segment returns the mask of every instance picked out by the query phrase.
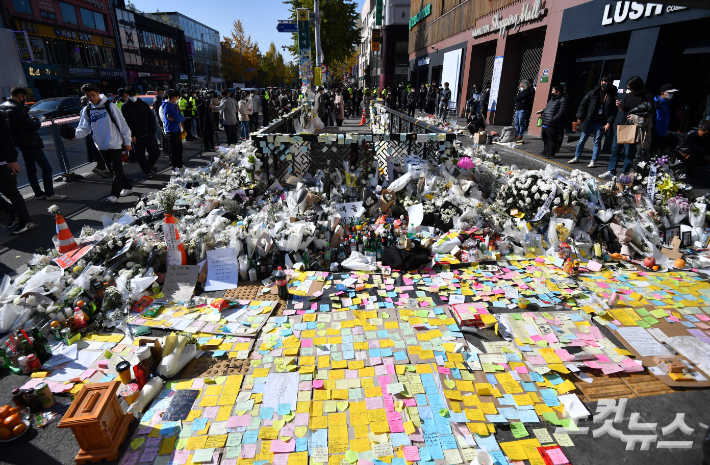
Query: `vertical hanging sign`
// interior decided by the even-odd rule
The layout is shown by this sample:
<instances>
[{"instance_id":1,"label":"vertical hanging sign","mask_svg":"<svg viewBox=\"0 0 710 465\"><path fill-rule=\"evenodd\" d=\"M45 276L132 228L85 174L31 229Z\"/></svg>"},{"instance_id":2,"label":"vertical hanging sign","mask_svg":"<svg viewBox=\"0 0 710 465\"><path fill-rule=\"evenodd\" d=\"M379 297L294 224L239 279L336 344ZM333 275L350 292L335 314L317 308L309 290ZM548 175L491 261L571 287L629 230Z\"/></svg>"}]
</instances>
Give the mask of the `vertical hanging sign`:
<instances>
[{"instance_id":1,"label":"vertical hanging sign","mask_svg":"<svg viewBox=\"0 0 710 465\"><path fill-rule=\"evenodd\" d=\"M310 87L309 83L313 76L311 57L310 25L309 14L309 10L301 8L302 9L297 9L297 24L299 51L299 75L302 86Z\"/></svg>"}]
</instances>

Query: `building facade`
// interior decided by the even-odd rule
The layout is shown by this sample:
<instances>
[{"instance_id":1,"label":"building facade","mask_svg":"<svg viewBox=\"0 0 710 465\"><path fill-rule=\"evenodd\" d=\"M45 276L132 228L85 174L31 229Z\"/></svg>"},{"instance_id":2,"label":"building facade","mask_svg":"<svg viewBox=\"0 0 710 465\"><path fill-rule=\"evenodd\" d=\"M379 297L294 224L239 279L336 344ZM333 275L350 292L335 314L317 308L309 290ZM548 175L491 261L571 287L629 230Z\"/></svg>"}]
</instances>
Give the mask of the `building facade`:
<instances>
[{"instance_id":1,"label":"building facade","mask_svg":"<svg viewBox=\"0 0 710 465\"><path fill-rule=\"evenodd\" d=\"M602 74L611 74L619 84L622 96L627 78L637 74L646 81L648 90L657 93L662 83L671 82L681 90L672 103L674 118L670 129L682 130L704 113L710 91L710 53L704 33L710 26L710 10L690 9L684 7L611 0L442 0L413 0L411 10L413 22L409 37L409 69L411 82L438 83L458 77L457 87L452 87L452 95L458 96L454 106L461 115L475 83L479 88L487 82L491 87L488 118L489 124L512 125L515 98L521 80L530 80L536 88L533 115L546 106L551 84L565 82L572 106L568 121L570 128L578 104L585 93L594 88ZM531 134L540 134L534 115L528 129Z\"/></svg>"},{"instance_id":2,"label":"building facade","mask_svg":"<svg viewBox=\"0 0 710 465\"><path fill-rule=\"evenodd\" d=\"M187 46L184 33L180 27L170 22L159 14L143 13L116 7L116 15L117 27L128 83L136 86L142 92L153 90L157 87L172 88L192 84L189 61L186 52Z\"/></svg>"},{"instance_id":3,"label":"building facade","mask_svg":"<svg viewBox=\"0 0 710 465\"><path fill-rule=\"evenodd\" d=\"M224 89L226 85L221 73L220 56L221 58L220 36L219 31L211 28L180 13L175 12L161 13L160 14L181 27L184 33L187 44L186 53L192 63L192 82L195 87L209 87L219 89Z\"/></svg>"},{"instance_id":4,"label":"building facade","mask_svg":"<svg viewBox=\"0 0 710 465\"><path fill-rule=\"evenodd\" d=\"M366 0L363 5L358 26L361 32L361 42L359 46L358 65L358 87L363 88L371 88L376 87L375 81L379 82L379 50L373 50L372 42L373 34L377 34L379 38L379 30L375 33L372 32L375 28L375 0ZM379 49L379 43L374 48Z\"/></svg>"},{"instance_id":5,"label":"building facade","mask_svg":"<svg viewBox=\"0 0 710 465\"><path fill-rule=\"evenodd\" d=\"M381 45L380 46L381 68L379 88L395 87L400 83L406 83L409 77L408 62L408 41L410 0L384 0L382 26L380 32Z\"/></svg>"},{"instance_id":6,"label":"building facade","mask_svg":"<svg viewBox=\"0 0 710 465\"><path fill-rule=\"evenodd\" d=\"M120 64L110 13L111 7L106 0L3 0L5 26L14 31L20 60L24 69L28 87L32 89L36 100L49 97L78 94L82 84L89 82L96 82L110 90L124 82L125 77Z\"/></svg>"}]
</instances>

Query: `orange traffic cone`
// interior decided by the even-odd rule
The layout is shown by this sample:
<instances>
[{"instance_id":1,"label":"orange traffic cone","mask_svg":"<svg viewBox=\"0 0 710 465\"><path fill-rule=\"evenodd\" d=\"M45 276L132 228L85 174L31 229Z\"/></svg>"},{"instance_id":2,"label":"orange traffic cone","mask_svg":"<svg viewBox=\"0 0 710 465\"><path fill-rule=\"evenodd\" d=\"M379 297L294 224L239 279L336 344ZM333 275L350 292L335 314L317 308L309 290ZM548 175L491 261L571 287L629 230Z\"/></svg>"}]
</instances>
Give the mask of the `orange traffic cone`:
<instances>
[{"instance_id":1,"label":"orange traffic cone","mask_svg":"<svg viewBox=\"0 0 710 465\"><path fill-rule=\"evenodd\" d=\"M175 217L171 214L165 214L165 224L172 224L174 229L175 235L175 240L177 245L177 249L181 252L181 265L187 265L188 263L185 249L181 239L177 228L175 225Z\"/></svg>"},{"instance_id":2,"label":"orange traffic cone","mask_svg":"<svg viewBox=\"0 0 710 465\"><path fill-rule=\"evenodd\" d=\"M362 114L361 121L359 125L360 126L362 126L366 124L366 120L365 109L363 108Z\"/></svg>"},{"instance_id":3,"label":"orange traffic cone","mask_svg":"<svg viewBox=\"0 0 710 465\"><path fill-rule=\"evenodd\" d=\"M58 246L58 250L62 255L78 247L74 237L68 227L64 218L61 214L56 214L55 218L56 220L56 231L59 244Z\"/></svg>"}]
</instances>

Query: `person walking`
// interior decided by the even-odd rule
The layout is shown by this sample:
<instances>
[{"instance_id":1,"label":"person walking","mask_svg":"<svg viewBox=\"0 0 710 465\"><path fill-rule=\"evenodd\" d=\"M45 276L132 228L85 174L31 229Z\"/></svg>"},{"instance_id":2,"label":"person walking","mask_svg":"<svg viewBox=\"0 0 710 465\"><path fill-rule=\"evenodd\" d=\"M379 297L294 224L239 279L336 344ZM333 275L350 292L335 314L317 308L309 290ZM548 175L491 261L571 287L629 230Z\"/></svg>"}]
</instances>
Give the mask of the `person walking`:
<instances>
[{"instance_id":1,"label":"person walking","mask_svg":"<svg viewBox=\"0 0 710 465\"><path fill-rule=\"evenodd\" d=\"M184 167L182 158L183 152L183 145L181 137L182 129L179 123L184 123L186 120L179 109L178 100L181 94L176 90L170 90L168 93L168 99L163 101L162 112L164 119L166 137L169 139L170 161L173 171L179 173L180 169Z\"/></svg>"},{"instance_id":2,"label":"person walking","mask_svg":"<svg viewBox=\"0 0 710 465\"><path fill-rule=\"evenodd\" d=\"M239 137L237 129L237 103L231 96L229 89L224 89L221 91L222 99L219 105L213 108L220 111L223 124L227 139L227 146L235 145L239 142Z\"/></svg>"},{"instance_id":3,"label":"person walking","mask_svg":"<svg viewBox=\"0 0 710 465\"><path fill-rule=\"evenodd\" d=\"M87 151L87 157L89 162L96 162L96 166L91 171L103 177L107 177L111 175L110 171L107 167L105 162L100 152L94 143L92 135L90 133L85 139L85 143ZM87 96L82 96L80 100L82 108L87 106L89 103Z\"/></svg>"},{"instance_id":4,"label":"person walking","mask_svg":"<svg viewBox=\"0 0 710 465\"><path fill-rule=\"evenodd\" d=\"M238 103L238 118L241 124L241 136L244 141L248 140L250 132L249 127L249 114L248 97L246 92L242 93L240 101Z\"/></svg>"},{"instance_id":5,"label":"person walking","mask_svg":"<svg viewBox=\"0 0 710 465\"><path fill-rule=\"evenodd\" d=\"M270 121L269 117L268 102L265 97L263 90L259 95L260 105L260 111L262 119L262 127L265 127L269 125Z\"/></svg>"},{"instance_id":6,"label":"person walking","mask_svg":"<svg viewBox=\"0 0 710 465\"><path fill-rule=\"evenodd\" d=\"M568 97L563 94L563 88L559 85L553 85L551 88L551 94L546 106L542 114L542 137L544 144L543 158L549 159L554 157L557 150L557 133L562 130L568 106Z\"/></svg>"},{"instance_id":7,"label":"person walking","mask_svg":"<svg viewBox=\"0 0 710 465\"><path fill-rule=\"evenodd\" d=\"M123 104L127 101L128 97L128 96L127 92L125 88L122 87L117 90L117 94L119 98L115 103L118 109L120 110Z\"/></svg>"},{"instance_id":8,"label":"person walking","mask_svg":"<svg viewBox=\"0 0 710 465\"><path fill-rule=\"evenodd\" d=\"M627 123L632 120L629 112L641 104L652 105L653 99L653 95L649 92L645 90L645 85L642 79L638 76L633 76L626 81L627 91L622 102L618 97L615 102L616 106L622 111L622 115L621 122ZM611 155L608 166L608 171L599 176L601 179L609 179L616 176L619 159L623 150L624 154L623 173L627 174L630 170L637 152L637 144L619 144L617 141L617 134L615 130L612 144Z\"/></svg>"},{"instance_id":9,"label":"person walking","mask_svg":"<svg viewBox=\"0 0 710 465\"><path fill-rule=\"evenodd\" d=\"M22 87L16 86L11 88L11 98L0 105L0 112L5 118L9 126L15 146L20 149L25 162L25 166L27 170L27 177L31 187L37 199L54 201L67 199L67 195L56 194L53 187L52 168L43 151L44 143L38 132L41 124L37 118L30 118L28 109L25 104L28 97L26 90ZM41 169L44 192L40 186L37 176L37 165Z\"/></svg>"},{"instance_id":10,"label":"person walking","mask_svg":"<svg viewBox=\"0 0 710 465\"><path fill-rule=\"evenodd\" d=\"M325 116L326 111L325 100L323 93L323 87L319 87L316 89L316 93L314 101L314 109L318 117L322 121L324 125L326 125Z\"/></svg>"},{"instance_id":11,"label":"person walking","mask_svg":"<svg viewBox=\"0 0 710 465\"><path fill-rule=\"evenodd\" d=\"M449 104L451 97L451 91L449 88L449 83L445 82L439 98L439 115L445 123L448 114L448 110Z\"/></svg>"},{"instance_id":12,"label":"person walking","mask_svg":"<svg viewBox=\"0 0 710 465\"><path fill-rule=\"evenodd\" d=\"M249 134L251 131L253 115L253 103L251 95L249 91L245 91L246 99L247 110L249 118L249 127L250 129Z\"/></svg>"},{"instance_id":13,"label":"person walking","mask_svg":"<svg viewBox=\"0 0 710 465\"><path fill-rule=\"evenodd\" d=\"M113 181L110 196L106 199L112 203L116 203L121 196L126 196L132 194L132 187L123 170L123 149L129 152L132 148L131 132L122 114L117 105L109 102L105 95L101 94L95 84L87 83L80 88L89 101L89 105L82 110L79 123L76 129L74 139L81 139L92 133L94 142L105 160L111 167L113 174Z\"/></svg>"},{"instance_id":14,"label":"person walking","mask_svg":"<svg viewBox=\"0 0 710 465\"><path fill-rule=\"evenodd\" d=\"M516 130L516 140L522 140L527 127L526 123L532 109L533 97L532 86L526 79L520 82L518 94L514 97L515 105L514 125Z\"/></svg>"},{"instance_id":15,"label":"person walking","mask_svg":"<svg viewBox=\"0 0 710 465\"><path fill-rule=\"evenodd\" d=\"M202 128L203 150L205 152L213 152L215 149L215 133L213 105L212 106L211 99L212 93L210 90L200 102L197 109L198 119Z\"/></svg>"},{"instance_id":16,"label":"person walking","mask_svg":"<svg viewBox=\"0 0 710 465\"><path fill-rule=\"evenodd\" d=\"M10 216L10 221L7 228L13 235L21 234L37 227L32 221L27 209L24 199L17 187L17 176L21 170L21 165L17 162L18 154L12 136L10 127L4 115L0 115L0 193L9 200L9 202L0 196L0 208Z\"/></svg>"},{"instance_id":17,"label":"person walking","mask_svg":"<svg viewBox=\"0 0 710 465\"><path fill-rule=\"evenodd\" d=\"M190 121L191 119L190 127L191 129L187 131L193 136L193 140L198 139L200 131L197 118L197 100L195 96L196 94L194 89L189 90L188 109L190 116Z\"/></svg>"},{"instance_id":18,"label":"person walking","mask_svg":"<svg viewBox=\"0 0 710 465\"><path fill-rule=\"evenodd\" d=\"M122 105L121 111L128 126L131 132L134 154L141 169L148 179L152 179L157 170L155 165L160 157L160 151L157 140L155 136L156 128L155 118L151 108L146 102L137 97L137 91L135 87L128 87L128 101ZM146 150L149 154L146 160Z\"/></svg>"},{"instance_id":19,"label":"person walking","mask_svg":"<svg viewBox=\"0 0 710 465\"><path fill-rule=\"evenodd\" d=\"M613 124L618 112L615 102L618 89L612 84L613 80L612 75L606 75L601 78L600 84L585 95L580 104L577 113L577 120L580 137L576 148L574 157L567 162L571 164L578 163L589 135L594 134L592 159L588 165L589 169L595 167L600 150L603 136L608 133Z\"/></svg>"},{"instance_id":20,"label":"person walking","mask_svg":"<svg viewBox=\"0 0 710 465\"><path fill-rule=\"evenodd\" d=\"M418 94L416 89L410 88L408 93L406 94L407 108L408 112L408 116L413 117L417 103L418 98Z\"/></svg>"},{"instance_id":21,"label":"person walking","mask_svg":"<svg viewBox=\"0 0 710 465\"><path fill-rule=\"evenodd\" d=\"M345 118L345 103L341 88L336 89L336 93L333 104L334 106L334 110L335 120L338 127L342 127L342 123Z\"/></svg>"},{"instance_id":22,"label":"person walking","mask_svg":"<svg viewBox=\"0 0 710 465\"><path fill-rule=\"evenodd\" d=\"M426 84L422 83L418 91L418 108L420 112L424 112L424 107L426 100L427 93L427 89Z\"/></svg>"}]
</instances>

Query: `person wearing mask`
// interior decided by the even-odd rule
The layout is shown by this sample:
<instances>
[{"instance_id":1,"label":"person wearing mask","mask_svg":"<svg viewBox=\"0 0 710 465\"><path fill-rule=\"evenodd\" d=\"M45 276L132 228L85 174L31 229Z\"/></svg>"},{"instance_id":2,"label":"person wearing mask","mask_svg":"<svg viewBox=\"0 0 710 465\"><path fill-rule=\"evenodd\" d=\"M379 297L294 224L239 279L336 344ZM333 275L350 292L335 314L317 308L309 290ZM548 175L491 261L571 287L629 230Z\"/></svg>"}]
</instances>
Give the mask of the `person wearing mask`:
<instances>
[{"instance_id":1,"label":"person wearing mask","mask_svg":"<svg viewBox=\"0 0 710 465\"><path fill-rule=\"evenodd\" d=\"M152 104L152 108L156 118L157 123L159 127L160 141L162 148L163 153L166 154L168 153L165 139L164 134L164 129L163 122L160 117L160 112L164 95L164 90L162 87L158 87Z\"/></svg>"},{"instance_id":2,"label":"person wearing mask","mask_svg":"<svg viewBox=\"0 0 710 465\"><path fill-rule=\"evenodd\" d=\"M480 93L476 84L474 84L472 88L471 94L471 98L466 102L467 109L469 109L475 113L478 113L479 109L480 101Z\"/></svg>"},{"instance_id":3,"label":"person wearing mask","mask_svg":"<svg viewBox=\"0 0 710 465\"><path fill-rule=\"evenodd\" d=\"M434 115L436 113L437 95L437 85L434 81L429 87L427 94L427 103L425 111L430 115Z\"/></svg>"},{"instance_id":4,"label":"person wearing mask","mask_svg":"<svg viewBox=\"0 0 710 465\"><path fill-rule=\"evenodd\" d=\"M16 86L11 88L11 98L0 105L0 112L5 118L9 126L15 146L21 150L25 163L28 180L37 199L54 201L67 199L67 195L57 194L53 190L52 168L43 150L44 144L37 130L42 126L38 118L30 118L28 109L25 103L28 97L26 90L22 87ZM41 169L44 192L40 186L37 176L37 165Z\"/></svg>"},{"instance_id":5,"label":"person wearing mask","mask_svg":"<svg viewBox=\"0 0 710 465\"><path fill-rule=\"evenodd\" d=\"M212 91L208 91L200 101L197 108L199 121L202 128L203 151L208 152L213 152L215 147L215 140L214 136L215 132L214 125L213 108L211 102Z\"/></svg>"},{"instance_id":6,"label":"person wearing mask","mask_svg":"<svg viewBox=\"0 0 710 465\"><path fill-rule=\"evenodd\" d=\"M248 97L246 92L242 93L240 101L238 103L238 118L241 124L241 136L244 141L248 140L250 135L249 120L249 110Z\"/></svg>"},{"instance_id":7,"label":"person wearing mask","mask_svg":"<svg viewBox=\"0 0 710 465\"><path fill-rule=\"evenodd\" d=\"M290 102L288 94L285 92L280 94L279 99L279 105L282 109L284 113L287 113Z\"/></svg>"},{"instance_id":8,"label":"person wearing mask","mask_svg":"<svg viewBox=\"0 0 710 465\"><path fill-rule=\"evenodd\" d=\"M666 83L660 89L660 94L654 98L654 102L655 110L654 114L650 149L651 153L663 153L677 146L679 142L677 137L668 133L671 112L670 107L671 99L678 90L671 83Z\"/></svg>"},{"instance_id":9,"label":"person wearing mask","mask_svg":"<svg viewBox=\"0 0 710 465\"><path fill-rule=\"evenodd\" d=\"M128 95L126 89L122 87L117 90L117 95L119 96L119 100L115 103L118 109L120 110L122 106L127 100L128 99Z\"/></svg>"},{"instance_id":10,"label":"person wearing mask","mask_svg":"<svg viewBox=\"0 0 710 465\"><path fill-rule=\"evenodd\" d=\"M585 144L590 135L594 134L592 159L588 165L589 169L595 167L601 146L603 135L609 132L617 115L618 109L615 103L617 92L617 88L612 84L613 80L612 75L606 75L601 78L600 84L584 96L577 111L577 120L580 136L574 156L568 163L573 164L579 162Z\"/></svg>"},{"instance_id":11,"label":"person wearing mask","mask_svg":"<svg viewBox=\"0 0 710 465\"><path fill-rule=\"evenodd\" d=\"M519 86L519 93L514 97L515 105L514 125L516 130L516 140L522 140L526 129L528 118L532 109L533 100L534 96L531 84L526 80L522 80Z\"/></svg>"},{"instance_id":12,"label":"person wearing mask","mask_svg":"<svg viewBox=\"0 0 710 465\"><path fill-rule=\"evenodd\" d=\"M645 89L644 81L638 76L633 76L626 81L627 91L622 102L618 97L615 102L616 106L622 111L622 121L627 123L632 120L630 111L636 109L640 104L652 105L653 99L653 95ZM628 174L631 168L637 151L637 144L619 144L617 141L617 134L615 130L612 144L611 155L608 166L608 171L599 176L601 179L609 179L616 176L618 163L623 149L624 152L623 174Z\"/></svg>"},{"instance_id":13,"label":"person wearing mask","mask_svg":"<svg viewBox=\"0 0 710 465\"><path fill-rule=\"evenodd\" d=\"M486 82L488 83L484 83L479 101L480 101L479 108L479 113L484 123L487 119L489 99L490 97L490 92L491 82Z\"/></svg>"},{"instance_id":14,"label":"person wearing mask","mask_svg":"<svg viewBox=\"0 0 710 465\"><path fill-rule=\"evenodd\" d=\"M17 161L18 155L12 136L10 127L4 115L0 114L0 193L9 200L9 202L0 196L0 208L10 216L10 221L7 228L13 235L21 234L37 227L33 222L29 214L23 197L20 193L17 187L17 175L21 172L21 167Z\"/></svg>"},{"instance_id":15,"label":"person wearing mask","mask_svg":"<svg viewBox=\"0 0 710 465\"><path fill-rule=\"evenodd\" d=\"M135 87L129 87L128 92L128 101L123 104L121 111L126 122L131 132L131 138L136 159L141 169L148 179L152 179L157 170L155 164L160 157L160 150L155 136L156 128L155 118L151 108L146 102L137 97L137 91ZM148 153L148 158L146 159L146 149Z\"/></svg>"},{"instance_id":16,"label":"person wearing mask","mask_svg":"<svg viewBox=\"0 0 710 465\"><path fill-rule=\"evenodd\" d=\"M407 104L407 112L408 116L413 117L417 103L418 98L418 94L415 88L411 88L406 96Z\"/></svg>"},{"instance_id":17,"label":"person wearing mask","mask_svg":"<svg viewBox=\"0 0 710 465\"><path fill-rule=\"evenodd\" d=\"M678 157L685 167L688 169L698 166L708 166L710 163L710 123L705 122L696 130L691 130L684 136L684 140L680 143L676 150ZM695 174L689 171L688 174Z\"/></svg>"},{"instance_id":18,"label":"person wearing mask","mask_svg":"<svg viewBox=\"0 0 710 465\"><path fill-rule=\"evenodd\" d=\"M188 95L187 91L183 91L178 101L178 107L185 120L183 125L184 129L187 133L186 141L191 141L195 140L191 132L192 124L192 104Z\"/></svg>"},{"instance_id":19,"label":"person wearing mask","mask_svg":"<svg viewBox=\"0 0 710 465\"><path fill-rule=\"evenodd\" d=\"M314 109L317 115L325 125L325 113L326 109L325 106L325 102L323 92L323 87L317 87L316 92L314 103Z\"/></svg>"},{"instance_id":20,"label":"person wearing mask","mask_svg":"<svg viewBox=\"0 0 710 465\"><path fill-rule=\"evenodd\" d=\"M182 129L179 123L183 123L187 120L182 114L179 108L178 100L180 97L180 92L176 90L170 90L168 93L168 99L163 101L162 112L164 120L166 136L169 141L168 145L170 152L170 162L174 172L179 173L181 168L184 166L182 157L183 153L183 146L181 136Z\"/></svg>"},{"instance_id":21,"label":"person wearing mask","mask_svg":"<svg viewBox=\"0 0 710 465\"><path fill-rule=\"evenodd\" d=\"M131 152L132 135L122 113L116 104L111 103L98 89L95 85L89 83L82 86L81 90L89 101L89 105L82 110L79 123L76 129L74 139L81 139L92 133L94 143L113 172L113 181L110 196L106 199L112 203L116 203L121 196L126 196L132 194L132 187L123 170L122 155L124 150Z\"/></svg>"},{"instance_id":22,"label":"person wearing mask","mask_svg":"<svg viewBox=\"0 0 710 465\"><path fill-rule=\"evenodd\" d=\"M195 129L194 133L197 138L202 137L203 125L204 124L199 117L199 109L202 103L201 92L194 90L191 93L191 99L193 102L193 126Z\"/></svg>"},{"instance_id":23,"label":"person wearing mask","mask_svg":"<svg viewBox=\"0 0 710 465\"><path fill-rule=\"evenodd\" d=\"M229 89L224 89L221 91L222 99L219 105L214 107L216 110L220 111L223 122L225 132L227 139L227 145L231 146L238 143L239 137L237 127L237 103L231 96Z\"/></svg>"},{"instance_id":24,"label":"person wearing mask","mask_svg":"<svg viewBox=\"0 0 710 465\"><path fill-rule=\"evenodd\" d=\"M112 174L106 165L100 152L93 141L92 135L90 133L85 139L85 143L87 151L87 157L89 162L96 162L96 166L91 171L103 177L107 177ZM89 103L87 96L82 96L80 100L82 107L86 107Z\"/></svg>"},{"instance_id":25,"label":"person wearing mask","mask_svg":"<svg viewBox=\"0 0 710 465\"><path fill-rule=\"evenodd\" d=\"M451 91L449 88L449 83L445 82L439 98L439 115L443 121L446 121L450 99L451 99Z\"/></svg>"},{"instance_id":26,"label":"person wearing mask","mask_svg":"<svg viewBox=\"0 0 710 465\"><path fill-rule=\"evenodd\" d=\"M278 118L278 108L277 104L276 99L272 97L272 98L268 100L268 107L269 119L272 121Z\"/></svg>"},{"instance_id":27,"label":"person wearing mask","mask_svg":"<svg viewBox=\"0 0 710 465\"><path fill-rule=\"evenodd\" d=\"M562 86L554 84L551 88L551 94L546 106L542 114L542 137L544 144L544 149L542 156L547 159L553 158L557 150L557 138L558 132L563 130L563 126L568 108L568 97L563 92Z\"/></svg>"},{"instance_id":28,"label":"person wearing mask","mask_svg":"<svg viewBox=\"0 0 710 465\"><path fill-rule=\"evenodd\" d=\"M261 111L261 101L255 90L251 90L251 97L253 108L252 118L250 120L251 126L253 131L257 131L259 128L259 115Z\"/></svg>"},{"instance_id":29,"label":"person wearing mask","mask_svg":"<svg viewBox=\"0 0 710 465\"><path fill-rule=\"evenodd\" d=\"M334 108L334 114L336 123L338 127L341 127L343 121L345 117L345 103L341 88L338 88L333 102Z\"/></svg>"},{"instance_id":30,"label":"person wearing mask","mask_svg":"<svg viewBox=\"0 0 710 465\"><path fill-rule=\"evenodd\" d=\"M249 119L249 126L250 130L249 133L251 132L251 128L253 116L253 103L250 92L249 91L245 91L247 108Z\"/></svg>"},{"instance_id":31,"label":"person wearing mask","mask_svg":"<svg viewBox=\"0 0 710 465\"><path fill-rule=\"evenodd\" d=\"M424 106L426 102L427 90L427 86L423 83L422 83L418 91L418 108L420 112L423 112Z\"/></svg>"}]
</instances>

